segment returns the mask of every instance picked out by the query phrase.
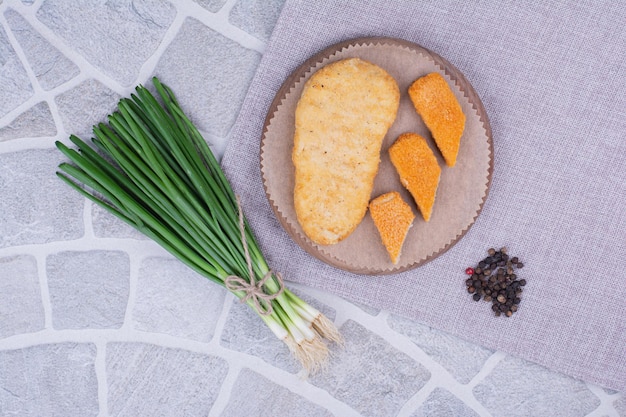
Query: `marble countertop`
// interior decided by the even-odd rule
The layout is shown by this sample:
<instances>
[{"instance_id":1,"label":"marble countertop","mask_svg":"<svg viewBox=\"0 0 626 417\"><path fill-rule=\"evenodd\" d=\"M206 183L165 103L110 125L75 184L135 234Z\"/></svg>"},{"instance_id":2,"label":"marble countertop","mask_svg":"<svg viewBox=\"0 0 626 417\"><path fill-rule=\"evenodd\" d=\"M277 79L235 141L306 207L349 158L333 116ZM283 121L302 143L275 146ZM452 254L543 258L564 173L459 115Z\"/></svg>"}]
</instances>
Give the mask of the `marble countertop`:
<instances>
[{"instance_id":1,"label":"marble countertop","mask_svg":"<svg viewBox=\"0 0 626 417\"><path fill-rule=\"evenodd\" d=\"M405 318L349 302L331 294L298 285L288 285L335 321L346 338L346 348L333 350L332 371L305 378L285 346L230 294L190 271L161 248L68 189L53 173L63 158L53 145L56 140L66 141L71 132L88 139L91 126L113 110L118 100L155 75L169 83L218 156L223 154L233 124L283 3L279 0L114 1L0 1L0 416L253 416L626 416L626 397L620 393L549 371L535 364L477 346Z\"/></svg>"}]
</instances>

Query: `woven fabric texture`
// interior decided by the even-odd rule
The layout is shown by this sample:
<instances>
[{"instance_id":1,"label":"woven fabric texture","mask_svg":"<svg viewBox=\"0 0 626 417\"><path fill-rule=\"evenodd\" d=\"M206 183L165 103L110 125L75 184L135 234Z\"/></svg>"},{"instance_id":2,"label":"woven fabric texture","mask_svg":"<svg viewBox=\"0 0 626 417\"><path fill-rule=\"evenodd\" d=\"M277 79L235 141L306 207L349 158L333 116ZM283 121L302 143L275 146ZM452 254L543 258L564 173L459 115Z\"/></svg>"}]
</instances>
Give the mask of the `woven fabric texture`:
<instances>
[{"instance_id":1,"label":"woven fabric texture","mask_svg":"<svg viewBox=\"0 0 626 417\"><path fill-rule=\"evenodd\" d=\"M374 0L323 2L287 0L243 105L222 162L270 264L287 279L326 290L351 300L406 316L475 343L509 353L569 375L613 389L626 390L626 110L626 9L618 2L526 2L388 1ZM489 196L477 221L455 246L438 258L414 270L389 276L360 276L335 269L306 254L285 234L267 202L260 175L259 148L265 116L276 92L290 73L311 56L336 42L367 36L388 36L412 41L441 55L462 71L481 97L491 123L495 153L493 179ZM519 311L510 318L494 316L487 303L474 303L465 290L464 270L486 256L486 248L505 246L526 264L517 274L527 281Z\"/></svg>"}]
</instances>

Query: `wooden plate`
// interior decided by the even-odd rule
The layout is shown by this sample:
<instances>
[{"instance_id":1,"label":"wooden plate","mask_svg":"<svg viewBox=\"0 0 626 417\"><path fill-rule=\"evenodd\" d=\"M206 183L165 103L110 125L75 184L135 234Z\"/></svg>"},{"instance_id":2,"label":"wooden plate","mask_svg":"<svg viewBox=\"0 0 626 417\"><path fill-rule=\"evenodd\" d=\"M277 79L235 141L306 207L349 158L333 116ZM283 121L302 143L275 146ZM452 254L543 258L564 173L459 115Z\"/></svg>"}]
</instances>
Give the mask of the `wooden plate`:
<instances>
[{"instance_id":1,"label":"wooden plate","mask_svg":"<svg viewBox=\"0 0 626 417\"><path fill-rule=\"evenodd\" d=\"M350 272L369 275L396 273L414 268L439 256L461 239L475 221L488 195L493 169L493 148L491 130L485 110L477 94L461 72L440 56L418 45L403 40L388 38L360 38L339 43L324 50L307 60L290 75L276 94L265 121L260 150L261 172L266 195L278 220L294 241L308 253L333 266ZM293 143L295 108L305 83L316 70L329 63L349 57L358 57L382 67L397 80L401 93L400 106L396 120L385 137L381 152L381 161L375 182L372 198L389 191L399 191L405 200L412 205L416 218L405 242L399 262L394 265L390 260L371 218L368 213L352 234L337 244L325 246L315 244L303 232L296 218L293 200L294 168L291 159ZM446 166L426 127L415 110L407 94L408 87L416 79L430 72L439 72L445 77L458 99L467 118L456 165L451 168ZM410 195L401 185L387 154L387 149L399 135L411 130L426 138L438 159L442 172L431 219L428 223L423 220Z\"/></svg>"}]
</instances>

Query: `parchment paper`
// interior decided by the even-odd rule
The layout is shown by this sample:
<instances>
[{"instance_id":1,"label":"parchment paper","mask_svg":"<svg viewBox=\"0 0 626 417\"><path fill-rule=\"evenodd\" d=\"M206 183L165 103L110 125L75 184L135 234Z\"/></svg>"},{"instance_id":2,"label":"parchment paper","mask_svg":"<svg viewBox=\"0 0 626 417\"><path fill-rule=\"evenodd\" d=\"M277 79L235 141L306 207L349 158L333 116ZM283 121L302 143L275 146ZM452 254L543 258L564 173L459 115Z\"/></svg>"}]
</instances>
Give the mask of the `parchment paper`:
<instances>
[{"instance_id":1,"label":"parchment paper","mask_svg":"<svg viewBox=\"0 0 626 417\"><path fill-rule=\"evenodd\" d=\"M385 274L413 268L438 256L462 237L478 216L488 192L492 165L492 146L489 126L482 104L460 72L442 58L419 46L405 41L387 38L368 38L347 41L331 47L309 59L286 80L269 110L261 146L261 168L265 189L271 205L279 220L293 239L307 252L332 265L352 272L364 274ZM381 161L371 198L393 190L398 191L412 207L416 217L405 241L400 259L395 265L391 262L369 213L351 235L335 245L319 245L311 241L304 233L296 217L293 199L294 181L294 168L291 158L293 142L295 109L305 83L316 70L332 62L351 57L358 57L382 67L397 81L401 94L397 118L385 137L381 152ZM438 72L445 77L456 96L467 118L456 164L453 168L446 165L428 130L416 111L407 93L409 86L418 78L432 72ZM389 159L387 150L399 135L406 132L415 132L426 138L437 158L442 171L431 219L428 223L423 219L412 197L400 183L398 176Z\"/></svg>"}]
</instances>

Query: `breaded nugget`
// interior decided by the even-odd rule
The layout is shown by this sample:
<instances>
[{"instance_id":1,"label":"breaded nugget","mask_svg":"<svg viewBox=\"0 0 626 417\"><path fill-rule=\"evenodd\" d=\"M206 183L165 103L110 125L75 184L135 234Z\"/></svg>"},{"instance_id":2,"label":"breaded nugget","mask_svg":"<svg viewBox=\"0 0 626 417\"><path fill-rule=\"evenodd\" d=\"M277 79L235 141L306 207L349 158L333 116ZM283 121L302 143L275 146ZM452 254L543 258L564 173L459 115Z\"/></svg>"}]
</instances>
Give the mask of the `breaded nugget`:
<instances>
[{"instance_id":1,"label":"breaded nugget","mask_svg":"<svg viewBox=\"0 0 626 417\"><path fill-rule=\"evenodd\" d=\"M440 178L441 170L436 158L425 139L417 134L413 133L405 133L400 136L388 150L391 161L399 175L401 183L412 195L425 221L429 221L430 219Z\"/></svg>"},{"instance_id":2,"label":"breaded nugget","mask_svg":"<svg viewBox=\"0 0 626 417\"><path fill-rule=\"evenodd\" d=\"M396 82L384 69L356 57L335 62L320 68L306 83L296 108L294 143L292 158L295 168L294 204L297 218L304 232L313 242L323 245L335 244L353 232L365 215L380 160L380 150L384 136L394 121L398 110L400 93Z\"/></svg>"},{"instance_id":3,"label":"breaded nugget","mask_svg":"<svg viewBox=\"0 0 626 417\"><path fill-rule=\"evenodd\" d=\"M382 241L393 263L396 265L401 254L401 250L409 230L412 225L415 216L409 205L404 201L399 193L394 191L382 195L372 200L369 205L370 213L380 235Z\"/></svg>"},{"instance_id":4,"label":"breaded nugget","mask_svg":"<svg viewBox=\"0 0 626 417\"><path fill-rule=\"evenodd\" d=\"M430 131L447 165L451 167L455 165L459 149L460 141L464 130L466 118L456 97L443 76L438 73L431 73L418 79L410 86L408 93L417 111Z\"/></svg>"}]
</instances>

